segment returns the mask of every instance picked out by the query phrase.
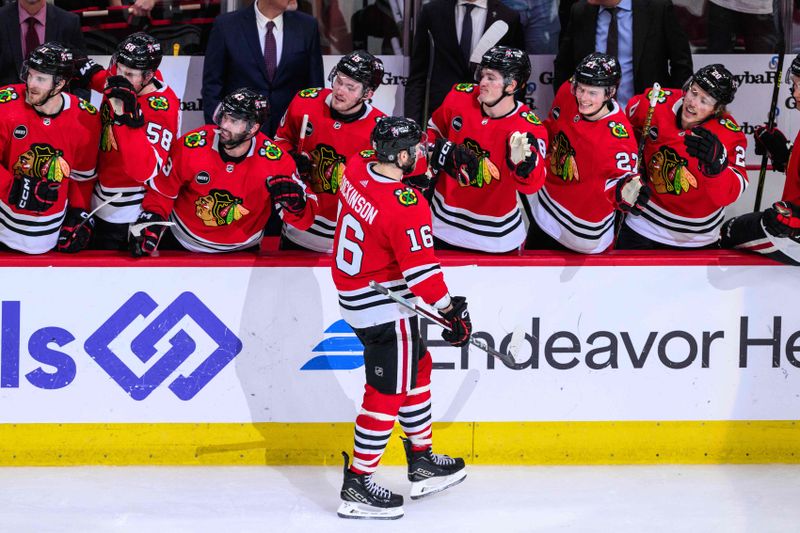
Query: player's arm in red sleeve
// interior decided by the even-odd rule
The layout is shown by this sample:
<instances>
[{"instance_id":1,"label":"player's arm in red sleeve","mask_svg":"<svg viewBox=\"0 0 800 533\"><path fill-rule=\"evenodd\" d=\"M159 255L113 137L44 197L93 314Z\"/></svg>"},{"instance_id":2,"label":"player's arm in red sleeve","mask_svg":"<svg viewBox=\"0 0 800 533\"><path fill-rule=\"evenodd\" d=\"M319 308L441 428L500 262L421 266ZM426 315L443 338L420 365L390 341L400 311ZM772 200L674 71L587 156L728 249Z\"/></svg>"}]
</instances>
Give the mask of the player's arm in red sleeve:
<instances>
[{"instance_id":1,"label":"player's arm in red sleeve","mask_svg":"<svg viewBox=\"0 0 800 533\"><path fill-rule=\"evenodd\" d=\"M450 124L450 114L449 109L451 108L453 100L458 98L454 86L437 109L433 111L426 126L427 132L428 142L431 143L435 142L437 138L442 138L447 139L450 132L449 128Z\"/></svg>"},{"instance_id":2,"label":"player's arm in red sleeve","mask_svg":"<svg viewBox=\"0 0 800 533\"><path fill-rule=\"evenodd\" d=\"M800 206L800 132L793 144L787 166L785 183L781 200L790 202Z\"/></svg>"},{"instance_id":3,"label":"player's arm in red sleeve","mask_svg":"<svg viewBox=\"0 0 800 533\"><path fill-rule=\"evenodd\" d=\"M603 174L605 178L604 190L607 199L612 206L616 209L621 209L617 193L617 189L621 181L628 181L635 177L640 177L635 164L637 156L638 147L632 136L625 139L618 139L607 147L607 152L604 158L605 164L602 169L596 169Z\"/></svg>"},{"instance_id":4,"label":"player's arm in red sleeve","mask_svg":"<svg viewBox=\"0 0 800 533\"><path fill-rule=\"evenodd\" d=\"M120 151L122 163L126 175L142 183L156 176L159 169L165 162L177 134L179 106L177 102L171 102L168 109L161 111L147 111L145 115L146 120L142 126L136 127L125 124L113 124L113 133Z\"/></svg>"},{"instance_id":5,"label":"player's arm in red sleeve","mask_svg":"<svg viewBox=\"0 0 800 533\"><path fill-rule=\"evenodd\" d=\"M727 152L727 167L717 175L706 177L703 187L707 187L708 196L717 207L724 207L733 203L743 194L749 183L745 163L747 141L743 131L733 132L724 129L720 134L720 140L723 144Z\"/></svg>"},{"instance_id":6,"label":"player's arm in red sleeve","mask_svg":"<svg viewBox=\"0 0 800 533\"><path fill-rule=\"evenodd\" d=\"M558 90L551 105L551 109L547 117L543 123L548 132L548 137L551 138L555 135L557 127L557 119L565 105L565 99L570 98L574 99L571 90L571 82L568 80L561 85L561 86Z\"/></svg>"},{"instance_id":7,"label":"player's arm in red sleeve","mask_svg":"<svg viewBox=\"0 0 800 533\"><path fill-rule=\"evenodd\" d=\"M296 95L290 103L278 128L274 138L275 143L285 152L293 152L298 145L300 122L298 122L296 109L300 106L299 102L300 98ZM300 115L300 121L302 121L302 115Z\"/></svg>"},{"instance_id":8,"label":"player's arm in red sleeve","mask_svg":"<svg viewBox=\"0 0 800 533\"><path fill-rule=\"evenodd\" d=\"M629 100L626 109L626 114L633 128L634 135L638 141L642 131L649 107L649 102L646 97L647 93L636 95Z\"/></svg>"},{"instance_id":9,"label":"player's arm in red sleeve","mask_svg":"<svg viewBox=\"0 0 800 533\"><path fill-rule=\"evenodd\" d=\"M414 294L437 309L443 309L450 304L450 297L439 262L434 253L430 211L426 202L419 202L404 208L402 212L396 214L387 229L394 254L409 288Z\"/></svg>"},{"instance_id":10,"label":"player's arm in red sleeve","mask_svg":"<svg viewBox=\"0 0 800 533\"><path fill-rule=\"evenodd\" d=\"M142 207L143 211L153 212L167 220L172 211L174 203L185 181L183 177L184 172L182 163L185 151L190 149L184 147L183 137L171 147L172 148L166 162L155 176L146 182L148 189L143 200Z\"/></svg>"},{"instance_id":11,"label":"player's arm in red sleeve","mask_svg":"<svg viewBox=\"0 0 800 533\"><path fill-rule=\"evenodd\" d=\"M76 155L70 170L70 183L67 193L69 206L79 208L89 211L91 204L91 196L97 175L96 171L100 138L101 124L97 110L86 102L81 101L79 105L86 106L77 113L78 123L75 131L71 133L77 145L74 150Z\"/></svg>"}]
</instances>

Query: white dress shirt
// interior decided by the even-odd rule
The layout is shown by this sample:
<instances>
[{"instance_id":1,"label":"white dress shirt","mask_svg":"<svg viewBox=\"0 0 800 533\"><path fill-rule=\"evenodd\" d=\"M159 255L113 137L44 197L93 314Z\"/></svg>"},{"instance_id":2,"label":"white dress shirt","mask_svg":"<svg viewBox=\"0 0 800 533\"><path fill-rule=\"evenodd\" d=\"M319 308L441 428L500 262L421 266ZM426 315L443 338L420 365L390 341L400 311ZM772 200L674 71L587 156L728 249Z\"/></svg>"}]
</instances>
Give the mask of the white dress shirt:
<instances>
[{"instance_id":1,"label":"white dress shirt","mask_svg":"<svg viewBox=\"0 0 800 533\"><path fill-rule=\"evenodd\" d=\"M463 21L466 11L465 4L471 4L475 6L471 13L472 25L472 42L470 47L470 51L474 50L476 45L484 33L488 13L487 0L476 0L472 2L465 0L459 0L456 5L456 29L457 39L460 44Z\"/></svg>"}]
</instances>

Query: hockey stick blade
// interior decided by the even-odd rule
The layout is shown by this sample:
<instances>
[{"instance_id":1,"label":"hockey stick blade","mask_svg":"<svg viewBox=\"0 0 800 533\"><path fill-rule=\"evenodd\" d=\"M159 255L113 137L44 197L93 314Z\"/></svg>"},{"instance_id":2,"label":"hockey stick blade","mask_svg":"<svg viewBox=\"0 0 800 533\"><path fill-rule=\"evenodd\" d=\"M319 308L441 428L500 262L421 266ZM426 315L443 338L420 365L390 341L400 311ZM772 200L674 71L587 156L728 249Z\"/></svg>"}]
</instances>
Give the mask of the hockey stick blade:
<instances>
[{"instance_id":1,"label":"hockey stick blade","mask_svg":"<svg viewBox=\"0 0 800 533\"><path fill-rule=\"evenodd\" d=\"M131 234L135 237L141 236L141 232L148 227L153 226L175 226L174 222L165 221L163 222L150 222L135 224L130 225L129 230Z\"/></svg>"},{"instance_id":2,"label":"hockey stick blade","mask_svg":"<svg viewBox=\"0 0 800 533\"><path fill-rule=\"evenodd\" d=\"M505 21L497 20L487 29L477 43L470 56L470 63L480 64L482 57L487 51L498 43L508 31L508 25Z\"/></svg>"},{"instance_id":3,"label":"hockey stick blade","mask_svg":"<svg viewBox=\"0 0 800 533\"><path fill-rule=\"evenodd\" d=\"M431 320L444 329L451 330L448 323L440 316L418 305L410 303L376 281L373 280L368 283L372 289L383 295L388 297L400 305L420 316L427 318ZM471 335L468 340L470 344L501 360L506 366L517 371L525 366L516 362L514 356L517 354L504 353L489 347L486 342ZM519 339L519 333L516 329L511 340L514 341L515 336ZM521 330L523 339L525 330ZM516 343L521 344L520 339Z\"/></svg>"}]
</instances>

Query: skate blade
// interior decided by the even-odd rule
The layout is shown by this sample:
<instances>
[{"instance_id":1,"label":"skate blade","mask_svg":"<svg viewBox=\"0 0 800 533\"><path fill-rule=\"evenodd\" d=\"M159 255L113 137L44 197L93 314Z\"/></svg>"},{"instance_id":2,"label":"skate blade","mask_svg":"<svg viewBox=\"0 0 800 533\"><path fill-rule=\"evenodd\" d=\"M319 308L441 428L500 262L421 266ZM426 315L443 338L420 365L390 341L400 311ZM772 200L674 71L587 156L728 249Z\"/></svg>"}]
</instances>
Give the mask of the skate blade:
<instances>
[{"instance_id":1,"label":"skate blade","mask_svg":"<svg viewBox=\"0 0 800 533\"><path fill-rule=\"evenodd\" d=\"M404 516L404 512L402 507L384 508L376 507L349 501L343 501L337 511L339 517L347 519L361 519L384 520L395 520Z\"/></svg>"},{"instance_id":2,"label":"skate blade","mask_svg":"<svg viewBox=\"0 0 800 533\"><path fill-rule=\"evenodd\" d=\"M461 470L448 476L431 478L421 481L412 483L410 496L412 500L420 499L445 490L462 482L466 477L466 469Z\"/></svg>"}]
</instances>

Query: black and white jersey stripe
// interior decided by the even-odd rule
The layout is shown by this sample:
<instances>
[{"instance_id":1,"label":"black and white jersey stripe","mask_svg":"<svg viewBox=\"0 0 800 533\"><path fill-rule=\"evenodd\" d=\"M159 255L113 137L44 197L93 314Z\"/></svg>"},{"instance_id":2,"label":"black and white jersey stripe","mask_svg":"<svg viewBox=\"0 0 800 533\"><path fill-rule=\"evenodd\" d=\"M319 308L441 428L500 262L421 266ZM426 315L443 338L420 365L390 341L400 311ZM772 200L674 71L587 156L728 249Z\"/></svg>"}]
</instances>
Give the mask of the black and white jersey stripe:
<instances>
[{"instance_id":1,"label":"black and white jersey stripe","mask_svg":"<svg viewBox=\"0 0 800 533\"><path fill-rule=\"evenodd\" d=\"M442 272L439 263L432 263L411 268L403 271L403 275L409 287L412 287L437 274Z\"/></svg>"},{"instance_id":2,"label":"black and white jersey stripe","mask_svg":"<svg viewBox=\"0 0 800 533\"><path fill-rule=\"evenodd\" d=\"M338 291L340 309L342 317L347 323L356 328L362 328L394 321L415 315L413 312L403 307L388 297L383 295L368 286L363 288L350 291ZM409 288L405 279L381 282L381 284L392 292L414 304L416 298Z\"/></svg>"},{"instance_id":3,"label":"black and white jersey stripe","mask_svg":"<svg viewBox=\"0 0 800 533\"><path fill-rule=\"evenodd\" d=\"M641 235L659 243L676 246L699 247L711 244L718 240L720 227L724 220L724 209L720 208L708 216L700 218L685 217L671 213L651 202L645 206L641 216L626 216L626 224L632 229Z\"/></svg>"},{"instance_id":4,"label":"black and white jersey stripe","mask_svg":"<svg viewBox=\"0 0 800 533\"><path fill-rule=\"evenodd\" d=\"M519 247L525 238L525 231L520 210L515 206L510 212L498 217L477 214L468 210L448 205L440 192L436 191L433 196L431 205L433 222L433 233L437 238L456 246L496 253L510 251Z\"/></svg>"},{"instance_id":5,"label":"black and white jersey stripe","mask_svg":"<svg viewBox=\"0 0 800 533\"><path fill-rule=\"evenodd\" d=\"M613 240L614 212L610 213L607 217L597 223L584 220L572 213L553 199L543 187L533 198L533 216L538 226L546 233L571 250L583 253L600 253L609 247Z\"/></svg>"},{"instance_id":6,"label":"black and white jersey stripe","mask_svg":"<svg viewBox=\"0 0 800 533\"><path fill-rule=\"evenodd\" d=\"M177 241L185 248L190 251L208 253L215 253L228 252L247 249L257 245L261 238L263 232L259 231L242 243L226 244L213 242L193 234L174 212L170 215L170 219L174 224L171 229Z\"/></svg>"},{"instance_id":7,"label":"black and white jersey stripe","mask_svg":"<svg viewBox=\"0 0 800 533\"><path fill-rule=\"evenodd\" d=\"M16 213L4 202L0 199L0 241L13 249L31 254L44 253L54 248L57 242L58 234L66 213L66 209L62 212L47 216L29 215Z\"/></svg>"},{"instance_id":8,"label":"black and white jersey stripe","mask_svg":"<svg viewBox=\"0 0 800 533\"><path fill-rule=\"evenodd\" d=\"M282 231L286 238L292 242L305 248L319 252L328 253L332 252L333 243L336 227L336 221L332 221L318 215L310 227L306 230L300 230L289 224L284 224Z\"/></svg>"},{"instance_id":9,"label":"black and white jersey stripe","mask_svg":"<svg viewBox=\"0 0 800 533\"><path fill-rule=\"evenodd\" d=\"M98 181L93 190L91 205L93 210L116 195L121 193L123 195L118 199L113 201L99 209L96 214L97 217L111 223L133 223L141 212L141 206L146 190L143 186L127 187L115 187L111 188L102 186Z\"/></svg>"}]
</instances>

